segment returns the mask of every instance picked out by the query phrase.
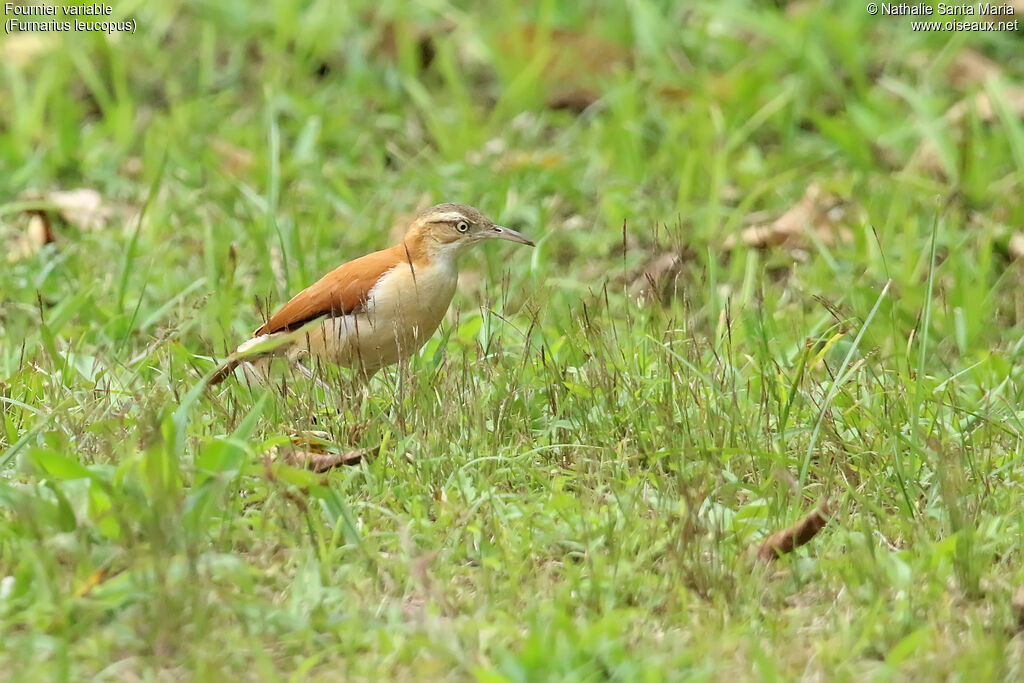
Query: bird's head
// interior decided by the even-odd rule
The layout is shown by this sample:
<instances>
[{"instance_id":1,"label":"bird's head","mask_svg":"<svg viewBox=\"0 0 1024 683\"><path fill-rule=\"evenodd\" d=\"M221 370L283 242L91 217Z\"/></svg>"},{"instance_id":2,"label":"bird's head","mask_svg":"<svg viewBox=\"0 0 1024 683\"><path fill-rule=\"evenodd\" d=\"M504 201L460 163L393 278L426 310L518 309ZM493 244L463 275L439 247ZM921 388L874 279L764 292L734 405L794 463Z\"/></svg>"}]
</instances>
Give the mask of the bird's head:
<instances>
[{"instance_id":1,"label":"bird's head","mask_svg":"<svg viewBox=\"0 0 1024 683\"><path fill-rule=\"evenodd\" d=\"M533 242L518 232L494 223L475 208L466 205L451 203L443 203L431 207L420 212L414 220L407 234L407 242L414 241L422 245L431 255L455 258L471 245L487 240L498 239L533 246Z\"/></svg>"}]
</instances>

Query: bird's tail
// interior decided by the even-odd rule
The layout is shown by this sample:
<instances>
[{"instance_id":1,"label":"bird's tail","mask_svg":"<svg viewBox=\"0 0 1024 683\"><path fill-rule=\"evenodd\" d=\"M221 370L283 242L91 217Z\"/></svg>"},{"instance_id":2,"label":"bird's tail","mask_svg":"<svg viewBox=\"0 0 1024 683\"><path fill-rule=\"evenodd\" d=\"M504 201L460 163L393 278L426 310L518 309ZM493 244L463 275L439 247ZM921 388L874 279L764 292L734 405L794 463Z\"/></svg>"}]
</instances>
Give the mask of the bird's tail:
<instances>
[{"instance_id":1,"label":"bird's tail","mask_svg":"<svg viewBox=\"0 0 1024 683\"><path fill-rule=\"evenodd\" d=\"M244 369L251 368L256 371L256 381L265 381L270 357L286 351L286 347L292 340L291 336L284 334L268 334L255 337L241 344L217 369L208 382L208 386L213 386L220 383L242 364Z\"/></svg>"},{"instance_id":2,"label":"bird's tail","mask_svg":"<svg viewBox=\"0 0 1024 683\"><path fill-rule=\"evenodd\" d=\"M214 386L219 384L235 370L243 361L238 358L232 357L225 360L217 369L208 382L208 386Z\"/></svg>"}]
</instances>

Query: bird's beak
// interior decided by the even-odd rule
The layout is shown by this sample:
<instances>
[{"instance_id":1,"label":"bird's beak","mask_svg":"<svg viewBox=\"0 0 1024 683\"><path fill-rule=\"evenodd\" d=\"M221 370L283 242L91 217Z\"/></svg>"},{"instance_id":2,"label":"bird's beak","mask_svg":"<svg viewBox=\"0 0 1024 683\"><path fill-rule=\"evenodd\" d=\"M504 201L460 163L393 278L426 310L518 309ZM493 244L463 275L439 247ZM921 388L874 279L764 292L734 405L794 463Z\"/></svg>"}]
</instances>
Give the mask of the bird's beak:
<instances>
[{"instance_id":1,"label":"bird's beak","mask_svg":"<svg viewBox=\"0 0 1024 683\"><path fill-rule=\"evenodd\" d=\"M492 225L490 229L484 232L485 239L500 239L527 245L532 247L536 245L529 239L517 231L498 225Z\"/></svg>"}]
</instances>

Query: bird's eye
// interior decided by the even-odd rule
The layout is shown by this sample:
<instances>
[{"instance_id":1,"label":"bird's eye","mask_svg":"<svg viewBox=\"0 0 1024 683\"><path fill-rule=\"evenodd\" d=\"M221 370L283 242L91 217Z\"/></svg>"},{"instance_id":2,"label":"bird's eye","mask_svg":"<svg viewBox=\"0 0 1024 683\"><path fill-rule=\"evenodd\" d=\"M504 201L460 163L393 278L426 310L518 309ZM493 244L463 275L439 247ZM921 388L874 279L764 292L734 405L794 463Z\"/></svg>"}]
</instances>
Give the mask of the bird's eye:
<instances>
[{"instance_id":1,"label":"bird's eye","mask_svg":"<svg viewBox=\"0 0 1024 683\"><path fill-rule=\"evenodd\" d=\"M468 223L465 221L460 221L455 225L457 232L464 233L468 231L469 227Z\"/></svg>"}]
</instances>

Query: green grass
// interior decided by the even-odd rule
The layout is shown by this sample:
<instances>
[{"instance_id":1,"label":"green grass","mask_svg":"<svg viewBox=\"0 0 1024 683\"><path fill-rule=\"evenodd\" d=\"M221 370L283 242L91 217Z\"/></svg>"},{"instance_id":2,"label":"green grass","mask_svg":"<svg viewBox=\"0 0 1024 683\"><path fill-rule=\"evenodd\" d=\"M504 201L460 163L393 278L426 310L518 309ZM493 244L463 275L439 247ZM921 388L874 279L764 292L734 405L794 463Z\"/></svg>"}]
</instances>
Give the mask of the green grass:
<instances>
[{"instance_id":1,"label":"green grass","mask_svg":"<svg viewBox=\"0 0 1024 683\"><path fill-rule=\"evenodd\" d=\"M117 3L112 19L137 18L136 35L58 34L26 59L10 36L0 48L0 233L11 255L0 271L0 670L27 679L412 679L547 680L1015 678L1022 674L1020 619L1010 600L1023 581L1023 288L1006 244L1024 222L1024 126L1010 94L1024 76L1019 34L912 33L907 19L868 16L862 4L834 2L793 11L762 2L493 3L485 12L444 3L226 2ZM409 367L378 375L364 399L341 372L326 392L281 365L268 389L231 382L205 393L199 378L257 325L261 314L342 261L390 244L392 226L424 201L465 201L536 239L536 250L493 244L469 256L448 319ZM813 183L844 202L849 241L810 240L798 250L722 246L749 225L784 214ZM25 191L95 188L113 212L100 231L55 221L57 241L24 258L13 249L27 222ZM295 430L323 429L341 449L383 446L372 462L320 475L283 465L279 453ZM812 543L768 568L752 561L752 548L827 498L833 520ZM664 296L640 303L631 285L648 261L667 251L685 255ZM968 48L988 55L1003 71L990 82L952 82L948 67ZM544 105L574 87L595 90L602 98L582 115ZM994 115L972 110L959 125L942 114L976 92L989 93ZM923 139L936 149L936 168L910 162ZM432 62L423 67L417 35L431 31ZM381 48L386 23L397 48Z\"/></svg>"}]
</instances>

